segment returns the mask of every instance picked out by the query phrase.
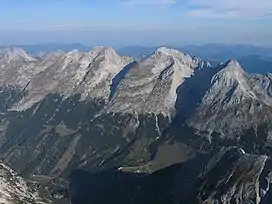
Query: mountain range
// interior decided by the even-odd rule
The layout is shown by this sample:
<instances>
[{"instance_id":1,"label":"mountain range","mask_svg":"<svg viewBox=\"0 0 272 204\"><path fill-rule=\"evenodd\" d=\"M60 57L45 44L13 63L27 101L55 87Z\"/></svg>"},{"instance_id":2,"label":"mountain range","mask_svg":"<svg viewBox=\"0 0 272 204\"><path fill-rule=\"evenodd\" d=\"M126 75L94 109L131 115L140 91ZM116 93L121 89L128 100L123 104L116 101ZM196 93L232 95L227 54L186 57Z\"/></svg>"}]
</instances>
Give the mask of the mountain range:
<instances>
[{"instance_id":1,"label":"mountain range","mask_svg":"<svg viewBox=\"0 0 272 204\"><path fill-rule=\"evenodd\" d=\"M271 71L272 59L272 49L270 48L246 45L228 45L217 43L210 43L212 44L200 45L175 46L173 48L182 52L188 53L191 55L200 57L203 59L209 60L212 64L217 64L223 61L226 61L230 59L236 59L243 67L247 72L251 73L255 73L264 74ZM118 52L125 55L129 55L138 58L149 55L155 51L158 47L131 46L130 46L118 49Z\"/></svg>"},{"instance_id":2,"label":"mountain range","mask_svg":"<svg viewBox=\"0 0 272 204\"><path fill-rule=\"evenodd\" d=\"M99 46L87 52L76 50L67 52L59 51L44 53L38 56L29 54L21 48L11 47L2 50L0 58L0 158L3 164L9 166L27 180L43 177L53 180L62 178L70 180L69 194L73 203L121 203L125 199L130 203L201 203L269 203L271 196L271 163L269 157L272 153L271 121L272 109L272 74L251 74L244 71L243 66L237 60L228 60L216 63L166 47L160 47L152 53L137 59L119 54L113 48Z\"/></svg>"},{"instance_id":3,"label":"mountain range","mask_svg":"<svg viewBox=\"0 0 272 204\"><path fill-rule=\"evenodd\" d=\"M267 47L254 46L250 45L231 45L219 43L208 43L210 44L198 45L175 46L170 46L177 50L178 50L194 55L198 56L204 59L224 61L231 59L235 59L250 55L254 55L271 57L271 48ZM136 46L130 46L119 48L118 51L121 54L129 55L139 57L143 55L147 55L151 54L160 47L154 46L155 47L141 46L134 45Z\"/></svg>"},{"instance_id":4,"label":"mountain range","mask_svg":"<svg viewBox=\"0 0 272 204\"><path fill-rule=\"evenodd\" d=\"M203 59L208 60L213 64L218 64L223 61L226 61L230 59L236 59L243 67L247 72L251 73L255 73L264 74L271 71L272 57L272 49L270 48L257 46L245 45L229 45L217 43L209 43L211 44L199 45L175 46L168 46L185 53L188 53L193 56L197 56ZM90 50L90 46L86 46L79 43L68 43L64 44L58 43L49 43L45 44L27 45L22 45L14 46L20 47L28 52L31 56L39 57L47 53L58 51L68 52L72 50L76 49L83 52L87 52ZM116 53L123 55L130 56L136 59L139 59L152 54L154 52L160 47L158 46L153 46L148 47L142 46L128 46L126 47L120 47L116 49ZM7 48L7 46L0 46L0 50Z\"/></svg>"}]
</instances>

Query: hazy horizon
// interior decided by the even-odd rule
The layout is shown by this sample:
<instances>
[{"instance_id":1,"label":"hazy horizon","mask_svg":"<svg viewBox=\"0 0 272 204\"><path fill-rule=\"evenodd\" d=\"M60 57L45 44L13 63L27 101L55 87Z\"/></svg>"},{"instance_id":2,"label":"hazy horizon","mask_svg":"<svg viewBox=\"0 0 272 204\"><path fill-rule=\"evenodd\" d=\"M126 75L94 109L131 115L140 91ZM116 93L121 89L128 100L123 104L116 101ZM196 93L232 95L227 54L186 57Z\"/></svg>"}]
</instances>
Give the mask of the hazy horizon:
<instances>
[{"instance_id":1,"label":"hazy horizon","mask_svg":"<svg viewBox=\"0 0 272 204\"><path fill-rule=\"evenodd\" d=\"M0 32L0 44L35 44L56 42L59 43L65 43L76 42L89 45L94 44L104 44L113 46L142 45L153 46L165 44L185 45L186 44L205 44L211 42L230 44L246 44L264 46L272 46L271 35L272 37L272 2L269 0L261 0L259 4L252 0L224 0L220 1L212 0L124 0L91 1L83 0L79 1L71 0L52 0L42 1L28 0L24 1L14 0L0 2L0 10L1 14L0 21L1 25Z\"/></svg>"},{"instance_id":2,"label":"hazy horizon","mask_svg":"<svg viewBox=\"0 0 272 204\"><path fill-rule=\"evenodd\" d=\"M14 47L22 47L20 48L27 47L39 47L48 46L57 47L68 46L77 47L81 46L85 48L89 48L92 49L93 47L100 46L112 47L115 49L130 48L157 48L161 47L176 48L189 47L193 46L200 47L210 46L214 46L218 45L222 48L225 46L245 46L259 48L265 48L272 49L272 45L258 45L247 43L249 44L236 43L232 43L214 42L198 43L178 44L130 44L124 45L102 44L96 43L90 44L71 41L69 42L51 42L31 43L23 43L15 44L17 43L4 44L0 44L0 50L1 48Z\"/></svg>"}]
</instances>

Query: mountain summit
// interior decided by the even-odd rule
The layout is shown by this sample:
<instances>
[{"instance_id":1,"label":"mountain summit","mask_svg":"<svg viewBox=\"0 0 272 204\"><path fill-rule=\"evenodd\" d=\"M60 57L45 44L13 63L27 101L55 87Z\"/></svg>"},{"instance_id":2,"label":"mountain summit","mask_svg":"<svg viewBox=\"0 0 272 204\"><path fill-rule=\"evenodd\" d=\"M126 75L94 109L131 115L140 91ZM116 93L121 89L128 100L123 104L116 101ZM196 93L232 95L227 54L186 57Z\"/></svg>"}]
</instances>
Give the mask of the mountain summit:
<instances>
[{"instance_id":1,"label":"mountain summit","mask_svg":"<svg viewBox=\"0 0 272 204\"><path fill-rule=\"evenodd\" d=\"M112 48L104 47L97 47L88 53L81 52L76 49L64 54L58 53L54 56L37 61L34 67L40 70L33 77L29 78L27 86L23 89L28 93L14 108L18 110L25 110L41 100L51 93L58 93L65 97L68 97L75 94L81 94L82 99L91 98L100 98L107 99L110 94L110 86L115 75L123 69L127 65L133 61L130 58L117 55Z\"/></svg>"},{"instance_id":2,"label":"mountain summit","mask_svg":"<svg viewBox=\"0 0 272 204\"><path fill-rule=\"evenodd\" d=\"M177 98L176 89L183 83L186 78L190 78L199 67L205 66L209 67L210 65L198 59L182 53L176 50L161 47L154 53L142 61L138 62L127 74L121 82L117 92L113 99L113 103L111 110L115 112L128 112L149 113L153 113L157 114L162 113L170 116L174 110L175 102Z\"/></svg>"},{"instance_id":3,"label":"mountain summit","mask_svg":"<svg viewBox=\"0 0 272 204\"><path fill-rule=\"evenodd\" d=\"M36 61L36 60L28 55L25 50L22 49L17 47L8 47L5 51L5 59L9 62L11 62L13 60L19 60L32 61Z\"/></svg>"}]
</instances>

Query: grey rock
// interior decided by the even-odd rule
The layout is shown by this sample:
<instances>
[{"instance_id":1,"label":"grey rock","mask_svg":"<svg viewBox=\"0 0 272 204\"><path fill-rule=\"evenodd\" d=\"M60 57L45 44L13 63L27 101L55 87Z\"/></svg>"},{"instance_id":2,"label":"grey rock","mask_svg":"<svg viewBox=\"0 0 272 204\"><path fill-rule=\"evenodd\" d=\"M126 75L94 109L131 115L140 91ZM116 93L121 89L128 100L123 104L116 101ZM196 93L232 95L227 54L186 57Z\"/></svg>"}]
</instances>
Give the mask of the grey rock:
<instances>
[{"instance_id":1,"label":"grey rock","mask_svg":"<svg viewBox=\"0 0 272 204\"><path fill-rule=\"evenodd\" d=\"M199 59L180 52L176 50L160 47L155 53L141 61L130 70L122 81L111 103L110 111L116 112L143 113L153 113L157 114L162 113L167 116L174 116L175 112L175 104L177 97L176 91L177 87L183 83L186 78L189 78L194 75L195 70L205 67L210 67L209 63L202 61Z\"/></svg>"},{"instance_id":2,"label":"grey rock","mask_svg":"<svg viewBox=\"0 0 272 204\"><path fill-rule=\"evenodd\" d=\"M262 123L270 120L272 112L271 107L270 80L268 76L258 75L247 75L237 61L233 61L233 60L219 66L212 71L208 70L196 73L196 78L184 83L184 86L180 86L180 99L177 103L177 108L182 116L183 112L187 111L186 118L189 124L200 130L218 131L228 133L234 132L238 130L242 130ZM187 99L183 100L190 91L192 93L191 98L194 100ZM191 107L190 113L186 108Z\"/></svg>"},{"instance_id":3,"label":"grey rock","mask_svg":"<svg viewBox=\"0 0 272 204\"><path fill-rule=\"evenodd\" d=\"M267 137L267 132L271 135L271 130L255 128L260 124L269 123L271 128L272 105L271 74L261 75L250 75L245 73L237 61L233 60L214 68L207 62L172 49L160 48L151 55L136 63L130 58L117 55L113 49L108 47L95 47L91 52L82 52L74 50L67 53L57 52L39 56L36 60L20 49L11 48L0 53L0 97L1 103L0 126L0 155L4 163L8 163L17 171L26 175L30 174L56 176L68 175L73 169L79 168L97 171L113 168L119 168L136 172L150 172L194 157L198 150L203 152L234 143L248 148L250 153L267 154L271 153L270 144ZM200 165L196 167L197 172L193 180L189 180L188 171L182 170L175 178L185 180L192 189L190 197L184 186L179 187L175 199L184 200L180 195L184 192L189 199L197 198L199 203L259 203L269 198L271 174L268 167L267 173L263 173L268 160L266 156L249 155L237 147L224 150L199 169ZM252 127L255 134L249 134L239 138L235 133L239 132ZM213 136L213 130L222 133L215 142ZM202 137L205 130L208 135L208 142ZM234 139L229 143L224 143L229 138ZM178 130L188 124L187 129ZM190 172L195 173L190 166ZM262 179L262 185L257 183ZM173 178L170 174L166 178Z\"/></svg>"},{"instance_id":4,"label":"grey rock","mask_svg":"<svg viewBox=\"0 0 272 204\"><path fill-rule=\"evenodd\" d=\"M95 47L91 52L87 53L80 52L77 50L73 50L67 53L52 53L33 63L25 65L20 61L17 69L15 69L6 64L7 70L14 69L17 73L10 72L11 79L7 81L7 74L4 72L2 77L5 81L5 85L10 85L22 87L27 94L20 102L13 107L13 110L25 110L45 98L46 95L54 93L59 94L65 98L77 94L81 94L82 100L89 98L99 98L108 99L110 92L110 86L115 75L123 69L128 64L133 60L127 57L122 57L116 54L112 48L106 47ZM14 79L14 74L16 77L16 73L22 79L24 83L20 82L18 79ZM27 66L24 69L23 66Z\"/></svg>"},{"instance_id":5,"label":"grey rock","mask_svg":"<svg viewBox=\"0 0 272 204\"><path fill-rule=\"evenodd\" d=\"M18 86L22 88L26 86L29 81L35 74L40 72L40 68L35 66L37 60L31 57L23 50L19 48L10 47L3 51L2 55L0 55L0 86Z\"/></svg>"},{"instance_id":6,"label":"grey rock","mask_svg":"<svg viewBox=\"0 0 272 204\"><path fill-rule=\"evenodd\" d=\"M199 176L200 180L200 184L197 189L198 195L199 203L220 203L225 204L229 203L238 204L247 204L251 203L258 204L260 203L265 196L260 194L262 194L262 189L260 186L260 177L265 167L268 160L268 156L259 156L246 154L244 150L237 148L224 150L214 157L203 170ZM271 167L268 172L272 171Z\"/></svg>"},{"instance_id":7,"label":"grey rock","mask_svg":"<svg viewBox=\"0 0 272 204\"><path fill-rule=\"evenodd\" d=\"M24 204L37 203L41 204L50 203L50 201L43 200L39 193L39 192L35 187L30 184L29 184L20 176L14 171L12 169L1 163L0 164L0 202L4 204L13 204L17 203Z\"/></svg>"}]
</instances>

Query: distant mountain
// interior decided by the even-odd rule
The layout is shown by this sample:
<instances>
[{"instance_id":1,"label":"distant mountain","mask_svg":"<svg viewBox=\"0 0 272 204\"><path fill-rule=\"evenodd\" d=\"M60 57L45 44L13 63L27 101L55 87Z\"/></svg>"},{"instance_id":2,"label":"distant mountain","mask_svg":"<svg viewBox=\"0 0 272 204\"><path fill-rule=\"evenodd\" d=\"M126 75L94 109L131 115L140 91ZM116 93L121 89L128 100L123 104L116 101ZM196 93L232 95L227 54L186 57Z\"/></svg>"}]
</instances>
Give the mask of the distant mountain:
<instances>
[{"instance_id":1,"label":"distant mountain","mask_svg":"<svg viewBox=\"0 0 272 204\"><path fill-rule=\"evenodd\" d=\"M272 57L272 48L268 48L255 46L245 45L234 45L218 44L214 43L214 44L199 45L179 46L167 46L172 48L191 55L201 57L202 59L206 59L220 61L225 61L231 59L238 59L242 57L249 56L253 56ZM25 50L30 54L45 53L61 50L62 51L67 52L75 49L86 52L90 50L92 46L88 46L78 43L44 43L46 44L26 45L11 45L14 47L19 47ZM122 48L116 49L118 54L131 56L137 58L144 56L148 56L157 50L160 46L149 47L147 46L128 46ZM7 48L7 46L0 46L0 54L3 49Z\"/></svg>"},{"instance_id":2,"label":"distant mountain","mask_svg":"<svg viewBox=\"0 0 272 204\"><path fill-rule=\"evenodd\" d=\"M272 73L272 57L268 57L257 55L249 55L237 59L246 70L247 72L252 73L257 73L264 74L268 72Z\"/></svg>"},{"instance_id":3,"label":"distant mountain","mask_svg":"<svg viewBox=\"0 0 272 204\"><path fill-rule=\"evenodd\" d=\"M80 51L84 51L86 52L90 50L92 48L78 43L69 43L65 44L53 43L48 43L46 44L27 45L13 45L13 47L19 47L25 50L30 54L46 53L60 50L66 52L76 49ZM0 46L0 48L4 49L7 47L5 46Z\"/></svg>"},{"instance_id":4,"label":"distant mountain","mask_svg":"<svg viewBox=\"0 0 272 204\"><path fill-rule=\"evenodd\" d=\"M139 58L145 56L147 56L151 54L157 50L159 48L157 47L152 47L136 46L127 46L129 47L124 47L117 50L118 53L124 55L131 56L135 58Z\"/></svg>"},{"instance_id":5,"label":"distant mountain","mask_svg":"<svg viewBox=\"0 0 272 204\"><path fill-rule=\"evenodd\" d=\"M191 55L200 57L204 59L217 60L221 61L225 61L229 59L236 59L244 56L253 55L268 56L272 57L272 48L268 48L255 46L245 45L233 45L219 44L214 43L214 44L199 45L177 46L169 46L180 51L187 53ZM118 50L117 51L125 55L137 56L148 55L155 51L158 47L154 47L132 46L127 46L129 47L125 47Z\"/></svg>"},{"instance_id":6,"label":"distant mountain","mask_svg":"<svg viewBox=\"0 0 272 204\"><path fill-rule=\"evenodd\" d=\"M193 56L197 56L203 59L209 60L212 65L216 65L229 59L237 59L248 73L261 73L271 72L272 56L272 48L267 48L254 46L244 45L236 45L214 44L207 44L207 45L176 47L178 46L172 46L172 48L181 51L181 52L188 53ZM51 43L46 44L24 45L12 46L22 48L32 56L40 58L47 54L51 52L68 52L75 49L83 52L87 52L91 50L91 46L86 46L79 43L69 43L65 44ZM160 47L134 46L129 46L127 47L120 48L116 51L121 55L125 55L130 56L137 60L139 60L150 55ZM7 47L5 46L0 46L0 56Z\"/></svg>"},{"instance_id":7,"label":"distant mountain","mask_svg":"<svg viewBox=\"0 0 272 204\"><path fill-rule=\"evenodd\" d=\"M204 59L223 61L225 61L229 59L237 59L246 56L250 55L254 55L267 56L272 57L272 48L268 48L255 46L245 45L235 45L215 44L209 44L205 45L193 46L188 46L180 47L179 50L189 53L189 54L198 56Z\"/></svg>"}]
</instances>

